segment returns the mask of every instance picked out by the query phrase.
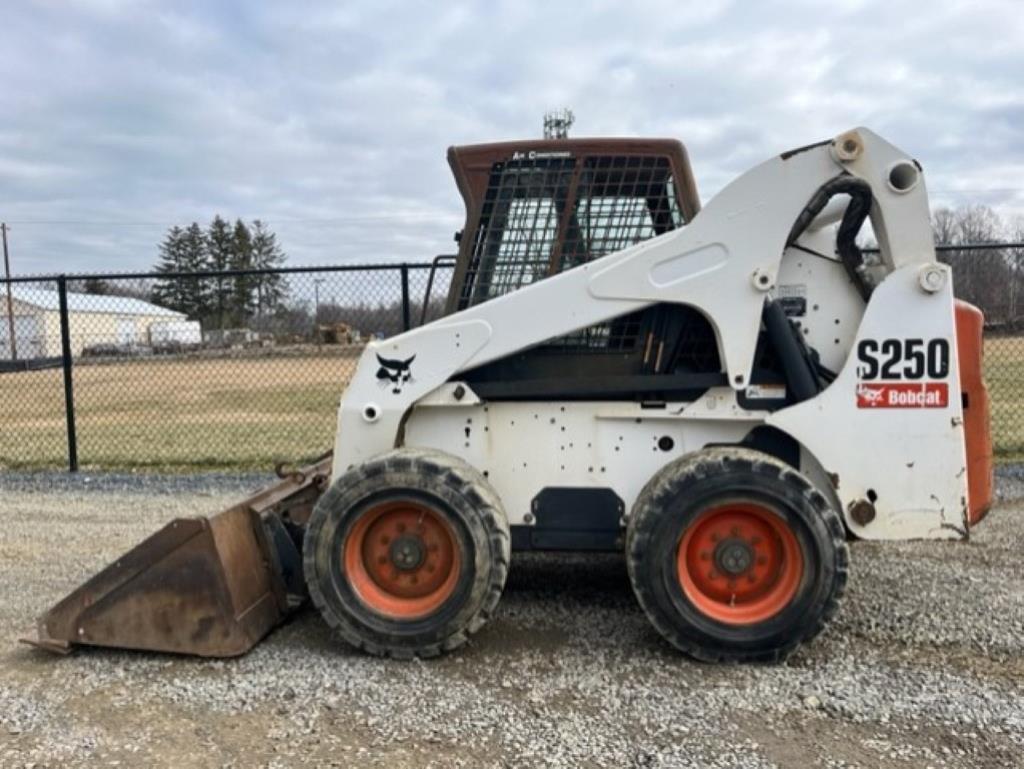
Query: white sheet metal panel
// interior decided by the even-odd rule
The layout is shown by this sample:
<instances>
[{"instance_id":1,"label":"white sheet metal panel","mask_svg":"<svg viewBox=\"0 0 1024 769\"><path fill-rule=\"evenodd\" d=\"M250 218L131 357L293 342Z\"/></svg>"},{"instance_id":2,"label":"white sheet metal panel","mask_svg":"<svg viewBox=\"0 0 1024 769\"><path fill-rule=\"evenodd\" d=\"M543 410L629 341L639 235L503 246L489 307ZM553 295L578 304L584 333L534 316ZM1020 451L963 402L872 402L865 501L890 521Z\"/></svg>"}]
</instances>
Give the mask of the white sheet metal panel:
<instances>
[{"instance_id":1,"label":"white sheet metal panel","mask_svg":"<svg viewBox=\"0 0 1024 769\"><path fill-rule=\"evenodd\" d=\"M777 282L771 293L773 298L784 303L795 300L794 304L804 303L804 314L786 312L799 326L808 345L819 353L821 362L828 369L838 372L849 354L864 311L864 302L848 275L845 268L834 254L835 231L829 230L808 233L797 242L809 250L787 249L781 262Z\"/></svg>"},{"instance_id":2,"label":"white sheet metal panel","mask_svg":"<svg viewBox=\"0 0 1024 769\"><path fill-rule=\"evenodd\" d=\"M504 503L511 525L526 523L533 498L545 487L592 487L613 489L624 503L623 516L627 515L643 486L657 470L673 459L699 449L711 442L735 443L760 422L761 415L751 412L732 420L691 419L684 414L686 404L668 404L665 408L646 409L635 403L597 402L494 403L463 406L450 399L447 405L439 405L444 399L436 398L430 403L416 405L405 427L405 445L436 448L461 457L486 474ZM728 398L734 401L733 391L723 388Z\"/></svg>"},{"instance_id":3,"label":"white sheet metal panel","mask_svg":"<svg viewBox=\"0 0 1024 769\"><path fill-rule=\"evenodd\" d=\"M767 422L797 439L838 482L835 490L850 528L860 537L871 539L925 538L961 538L966 536L967 479L962 406L956 353L952 287L948 267L937 266L946 276L942 289L932 294L921 289L919 266L911 265L892 273L873 293L857 334L855 346L867 339L881 344L890 339L901 353L890 368L894 378L864 377L865 367L856 354L850 356L835 382L819 396L768 416ZM921 340L924 355L931 340L944 340L949 351L946 375L908 378L903 374L917 367L915 344L908 354L906 340ZM851 506L864 499L873 503L877 517L866 525L859 525L850 515ZM929 399L928 392L945 391L945 397ZM884 367L891 355L880 360Z\"/></svg>"}]
</instances>

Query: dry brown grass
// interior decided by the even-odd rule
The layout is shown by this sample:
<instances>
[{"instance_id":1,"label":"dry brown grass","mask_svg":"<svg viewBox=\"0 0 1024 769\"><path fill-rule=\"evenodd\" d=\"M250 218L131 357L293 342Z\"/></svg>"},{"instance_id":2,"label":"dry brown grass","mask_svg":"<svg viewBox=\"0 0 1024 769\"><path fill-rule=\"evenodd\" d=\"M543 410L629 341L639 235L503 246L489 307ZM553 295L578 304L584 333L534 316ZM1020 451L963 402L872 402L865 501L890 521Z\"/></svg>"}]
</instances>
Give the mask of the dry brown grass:
<instances>
[{"instance_id":1,"label":"dry brown grass","mask_svg":"<svg viewBox=\"0 0 1024 769\"><path fill-rule=\"evenodd\" d=\"M130 360L104 364L77 365L73 374L80 462L83 467L268 467L272 458L308 459L331 447L334 430L334 414L338 399L355 366L357 350L342 353L336 350L317 355L207 359ZM4 404L3 428L0 432L0 466L15 467L58 465L67 460L62 371L50 370L0 375L0 403Z\"/></svg>"},{"instance_id":2,"label":"dry brown grass","mask_svg":"<svg viewBox=\"0 0 1024 769\"><path fill-rule=\"evenodd\" d=\"M993 437L996 454L1003 458L1020 458L1024 453L1024 337L993 337L985 340L984 363L985 378L990 394Z\"/></svg>"}]
</instances>

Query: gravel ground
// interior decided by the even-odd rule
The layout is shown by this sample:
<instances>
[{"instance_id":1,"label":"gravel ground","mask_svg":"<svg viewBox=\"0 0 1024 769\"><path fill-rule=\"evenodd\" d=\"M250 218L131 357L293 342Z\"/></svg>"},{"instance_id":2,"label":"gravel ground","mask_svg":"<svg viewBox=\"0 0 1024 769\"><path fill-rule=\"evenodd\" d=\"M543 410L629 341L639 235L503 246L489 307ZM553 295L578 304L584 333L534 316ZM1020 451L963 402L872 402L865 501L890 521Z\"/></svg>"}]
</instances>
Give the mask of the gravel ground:
<instances>
[{"instance_id":1,"label":"gravel ground","mask_svg":"<svg viewBox=\"0 0 1024 769\"><path fill-rule=\"evenodd\" d=\"M15 643L37 614L106 562L174 516L214 512L262 480L257 476L156 477L7 474L0 476L0 628L0 766L609 766L821 766L1014 766L1024 750L1024 573L1020 561L1024 507L1024 467L1003 467L998 478L1000 503L968 543L854 544L850 586L841 612L827 633L781 666L708 666L675 654L650 628L632 596L621 557L516 556L498 615L467 649L438 661L405 663L366 658L333 641L314 612L303 612L243 659L220 662L90 649L62 659Z\"/></svg>"}]
</instances>

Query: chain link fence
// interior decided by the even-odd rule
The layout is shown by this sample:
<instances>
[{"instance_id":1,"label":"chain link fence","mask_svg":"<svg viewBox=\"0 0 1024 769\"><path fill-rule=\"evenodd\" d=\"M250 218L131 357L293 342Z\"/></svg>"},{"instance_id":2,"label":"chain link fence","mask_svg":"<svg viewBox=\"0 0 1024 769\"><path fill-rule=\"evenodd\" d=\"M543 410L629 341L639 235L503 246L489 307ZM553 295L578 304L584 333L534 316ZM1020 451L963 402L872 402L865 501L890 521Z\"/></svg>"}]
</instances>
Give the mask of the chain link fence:
<instances>
[{"instance_id":1,"label":"chain link fence","mask_svg":"<svg viewBox=\"0 0 1024 769\"><path fill-rule=\"evenodd\" d=\"M3 405L0 468L144 469L175 471L206 469L266 469L274 460L309 461L332 447L337 402L368 339L389 336L441 315L451 279L452 257L439 257L431 264L379 265L215 273L131 274L18 278L0 282L0 399ZM986 315L985 373L991 396L996 455L1013 460L1024 454L1024 243L1007 246L965 246L940 249L940 258L953 266L956 294L980 307Z\"/></svg>"},{"instance_id":2,"label":"chain link fence","mask_svg":"<svg viewBox=\"0 0 1024 769\"><path fill-rule=\"evenodd\" d=\"M990 396L993 439L997 458L1004 460L1024 460L1024 242L993 247L986 245L942 247L939 253L941 259L952 266L956 295L979 307L985 315L984 373Z\"/></svg>"},{"instance_id":3,"label":"chain link fence","mask_svg":"<svg viewBox=\"0 0 1024 769\"><path fill-rule=\"evenodd\" d=\"M52 468L187 470L210 469L266 469L274 460L309 461L332 448L337 404L367 340L393 335L442 313L451 275L451 260L441 257L436 263L214 273L134 274L18 278L0 283L0 394L4 414L0 440L0 468Z\"/></svg>"}]
</instances>

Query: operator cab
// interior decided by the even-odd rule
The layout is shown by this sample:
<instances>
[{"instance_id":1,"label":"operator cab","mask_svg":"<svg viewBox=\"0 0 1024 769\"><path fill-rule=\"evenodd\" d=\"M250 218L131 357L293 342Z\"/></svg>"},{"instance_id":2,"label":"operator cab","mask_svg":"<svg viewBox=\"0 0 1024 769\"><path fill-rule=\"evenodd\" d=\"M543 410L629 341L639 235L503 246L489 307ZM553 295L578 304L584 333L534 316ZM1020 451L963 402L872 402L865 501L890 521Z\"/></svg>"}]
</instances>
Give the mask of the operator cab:
<instances>
[{"instance_id":1,"label":"operator cab","mask_svg":"<svg viewBox=\"0 0 1024 769\"><path fill-rule=\"evenodd\" d=\"M451 147L447 156L466 207L465 227L457 237L459 249L445 314L451 314L684 226L700 211L700 203L686 150L679 141L667 139L585 138L509 142ZM545 399L557 394L561 399L692 400L711 387L726 384L714 330L703 314L686 305L661 304L580 330L459 375L481 397L493 400ZM753 384L784 382L769 345L762 345L752 377Z\"/></svg>"},{"instance_id":2,"label":"operator cab","mask_svg":"<svg viewBox=\"0 0 1024 769\"><path fill-rule=\"evenodd\" d=\"M560 139L529 142L507 142L450 148L447 156L466 206L467 218L460 245L456 275L448 302L448 312L461 310L533 282L680 227L698 212L700 205L685 148L676 140L594 139Z\"/></svg>"}]
</instances>

